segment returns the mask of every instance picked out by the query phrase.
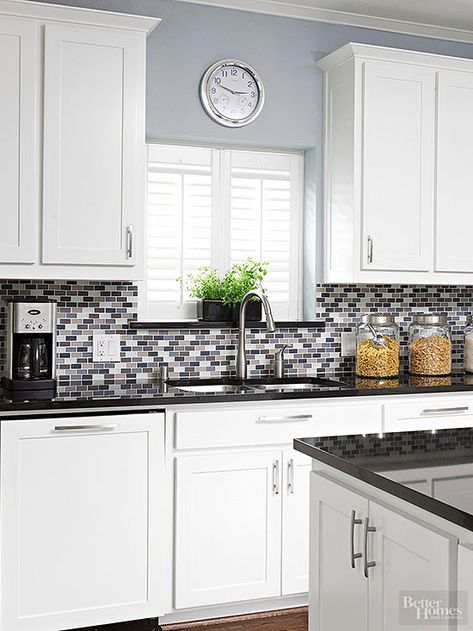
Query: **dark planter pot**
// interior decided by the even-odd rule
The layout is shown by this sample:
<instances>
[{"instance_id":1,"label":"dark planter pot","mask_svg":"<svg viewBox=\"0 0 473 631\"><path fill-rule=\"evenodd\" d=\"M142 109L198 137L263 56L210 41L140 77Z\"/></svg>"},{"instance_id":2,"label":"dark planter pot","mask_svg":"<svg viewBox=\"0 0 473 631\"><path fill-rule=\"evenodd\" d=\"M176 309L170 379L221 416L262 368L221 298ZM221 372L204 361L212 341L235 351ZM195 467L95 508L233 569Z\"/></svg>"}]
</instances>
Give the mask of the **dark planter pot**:
<instances>
[{"instance_id":1,"label":"dark planter pot","mask_svg":"<svg viewBox=\"0 0 473 631\"><path fill-rule=\"evenodd\" d=\"M198 320L210 322L228 322L231 318L231 307L228 305L224 305L223 301L219 300L204 300L197 303L197 316Z\"/></svg>"},{"instance_id":2,"label":"dark planter pot","mask_svg":"<svg viewBox=\"0 0 473 631\"><path fill-rule=\"evenodd\" d=\"M262 304L260 300L251 300L247 303L246 312L246 322L257 322L261 321L262 317ZM238 304L233 305L232 312L232 321L238 325L240 320L239 316L240 310L240 303L236 303Z\"/></svg>"}]
</instances>

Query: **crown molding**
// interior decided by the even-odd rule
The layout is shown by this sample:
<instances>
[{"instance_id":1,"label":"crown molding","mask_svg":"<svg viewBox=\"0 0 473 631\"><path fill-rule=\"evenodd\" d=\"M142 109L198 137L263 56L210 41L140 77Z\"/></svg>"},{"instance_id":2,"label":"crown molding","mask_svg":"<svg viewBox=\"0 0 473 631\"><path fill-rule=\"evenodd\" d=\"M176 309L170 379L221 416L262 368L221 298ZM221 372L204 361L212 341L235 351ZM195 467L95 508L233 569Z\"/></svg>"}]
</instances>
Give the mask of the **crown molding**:
<instances>
[{"instance_id":1,"label":"crown molding","mask_svg":"<svg viewBox=\"0 0 473 631\"><path fill-rule=\"evenodd\" d=\"M473 43L473 31L423 23L378 17L313 7L300 3L296 3L289 0L282 1L276 0L174 0L180 2L187 2L224 8L267 14L284 17L366 28L409 35L469 43Z\"/></svg>"},{"instance_id":2,"label":"crown molding","mask_svg":"<svg viewBox=\"0 0 473 631\"><path fill-rule=\"evenodd\" d=\"M59 5L27 0L0 0L0 15L11 16L56 22L78 22L92 26L98 26L139 31L149 34L160 22L159 18L97 10Z\"/></svg>"}]
</instances>

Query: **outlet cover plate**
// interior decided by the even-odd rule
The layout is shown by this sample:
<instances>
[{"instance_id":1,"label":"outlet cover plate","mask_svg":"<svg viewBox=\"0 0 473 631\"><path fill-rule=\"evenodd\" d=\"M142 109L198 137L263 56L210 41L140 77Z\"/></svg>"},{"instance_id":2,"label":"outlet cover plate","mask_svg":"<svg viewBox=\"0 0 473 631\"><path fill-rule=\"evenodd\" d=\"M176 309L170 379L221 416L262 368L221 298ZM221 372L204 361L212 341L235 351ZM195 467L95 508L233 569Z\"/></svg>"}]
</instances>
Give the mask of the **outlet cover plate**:
<instances>
[{"instance_id":1,"label":"outlet cover plate","mask_svg":"<svg viewBox=\"0 0 473 631\"><path fill-rule=\"evenodd\" d=\"M93 362L119 362L121 353L120 344L120 335L115 334L111 335L101 334L94 332L93 335Z\"/></svg>"},{"instance_id":2,"label":"outlet cover plate","mask_svg":"<svg viewBox=\"0 0 473 631\"><path fill-rule=\"evenodd\" d=\"M341 334L341 357L348 357L355 356L356 349L355 348L355 333L349 332L345 332Z\"/></svg>"}]
</instances>

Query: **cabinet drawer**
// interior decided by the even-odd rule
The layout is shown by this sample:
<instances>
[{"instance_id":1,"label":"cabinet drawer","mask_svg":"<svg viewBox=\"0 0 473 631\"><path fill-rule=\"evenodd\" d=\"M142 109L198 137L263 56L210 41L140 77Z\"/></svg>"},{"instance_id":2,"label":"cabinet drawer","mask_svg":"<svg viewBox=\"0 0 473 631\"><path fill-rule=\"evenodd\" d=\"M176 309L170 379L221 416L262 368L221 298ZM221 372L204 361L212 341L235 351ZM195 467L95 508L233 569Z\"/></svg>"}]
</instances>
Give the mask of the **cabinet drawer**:
<instances>
[{"instance_id":1,"label":"cabinet drawer","mask_svg":"<svg viewBox=\"0 0 473 631\"><path fill-rule=\"evenodd\" d=\"M468 427L473 426L473 396L457 397L443 397L427 398L407 403L386 403L385 409L384 432L400 431L411 431Z\"/></svg>"},{"instance_id":2,"label":"cabinet drawer","mask_svg":"<svg viewBox=\"0 0 473 631\"><path fill-rule=\"evenodd\" d=\"M228 408L175 412L175 449L184 449L241 446L249 446L257 444L273 444L290 443L294 438L308 436L325 436L367 433L380 433L382 426L381 404L297 405L259 408Z\"/></svg>"}]
</instances>

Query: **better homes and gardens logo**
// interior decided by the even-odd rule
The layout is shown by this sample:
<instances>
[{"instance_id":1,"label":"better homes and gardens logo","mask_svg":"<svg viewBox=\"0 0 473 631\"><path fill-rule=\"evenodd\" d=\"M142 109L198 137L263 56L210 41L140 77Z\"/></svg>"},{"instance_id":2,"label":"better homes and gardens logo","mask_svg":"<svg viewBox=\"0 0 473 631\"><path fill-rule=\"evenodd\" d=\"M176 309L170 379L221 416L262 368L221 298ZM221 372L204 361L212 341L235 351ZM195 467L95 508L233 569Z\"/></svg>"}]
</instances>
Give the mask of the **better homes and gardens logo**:
<instances>
[{"instance_id":1,"label":"better homes and gardens logo","mask_svg":"<svg viewBox=\"0 0 473 631\"><path fill-rule=\"evenodd\" d=\"M468 623L468 613L467 592L463 591L458 592L446 591L404 591L400 592L399 607L399 620L401 625L445 625L446 622L455 621L457 625L464 625Z\"/></svg>"}]
</instances>

